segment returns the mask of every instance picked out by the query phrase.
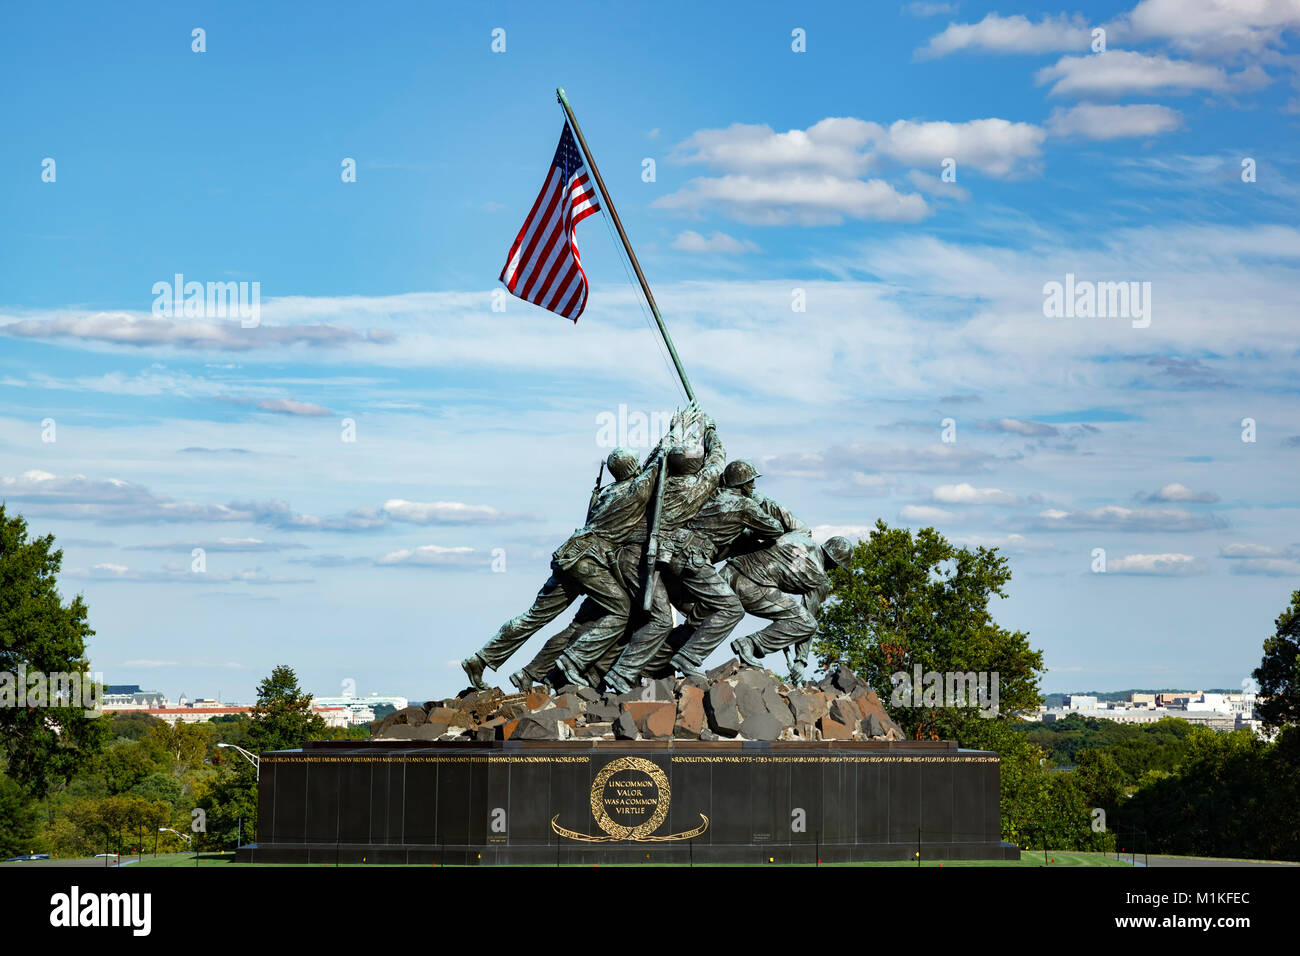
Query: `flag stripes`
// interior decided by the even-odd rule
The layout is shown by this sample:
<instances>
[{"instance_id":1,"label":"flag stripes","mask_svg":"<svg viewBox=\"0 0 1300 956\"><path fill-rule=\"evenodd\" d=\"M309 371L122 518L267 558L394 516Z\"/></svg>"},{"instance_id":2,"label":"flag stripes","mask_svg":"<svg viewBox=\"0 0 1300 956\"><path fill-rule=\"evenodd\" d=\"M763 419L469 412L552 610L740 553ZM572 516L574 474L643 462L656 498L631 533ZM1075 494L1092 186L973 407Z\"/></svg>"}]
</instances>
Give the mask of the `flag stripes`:
<instances>
[{"instance_id":1,"label":"flag stripes","mask_svg":"<svg viewBox=\"0 0 1300 956\"><path fill-rule=\"evenodd\" d=\"M585 309L588 287L575 238L576 224L601 209L595 191L569 127L566 122L548 176L511 248L500 278L513 295L575 321Z\"/></svg>"}]
</instances>

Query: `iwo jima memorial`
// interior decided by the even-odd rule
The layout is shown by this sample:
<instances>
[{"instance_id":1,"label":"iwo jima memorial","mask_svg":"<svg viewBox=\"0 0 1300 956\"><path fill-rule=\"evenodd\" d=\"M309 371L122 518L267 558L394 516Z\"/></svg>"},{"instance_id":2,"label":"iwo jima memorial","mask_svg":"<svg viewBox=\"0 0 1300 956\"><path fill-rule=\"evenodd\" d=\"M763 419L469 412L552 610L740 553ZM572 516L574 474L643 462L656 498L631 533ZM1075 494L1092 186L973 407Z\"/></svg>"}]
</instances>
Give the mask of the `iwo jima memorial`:
<instances>
[{"instance_id":1,"label":"iwo jima memorial","mask_svg":"<svg viewBox=\"0 0 1300 956\"><path fill-rule=\"evenodd\" d=\"M554 552L550 575L533 602L462 663L471 686L458 696L410 707L375 723L370 741L307 742L300 750L267 752L260 759L257 843L239 848L240 861L494 864L635 862L802 863L906 859L1003 859L1019 853L1000 839L999 757L991 752L961 750L951 741L907 741L873 689L843 666L816 682L803 682L820 604L831 595L827 572L846 561L853 546L838 536L818 546L805 523L754 488L759 473L746 459L727 460L721 432L695 402L695 395L566 95L556 90L566 120L550 171L499 276L512 294L576 321L586 305L587 286L574 237L578 221L604 210L615 228L689 400L644 462L631 449L615 449L605 461L611 481L592 492L586 523ZM574 620L510 675L508 692L485 683L484 672L501 670L528 640L581 598ZM704 661L729 638L746 613L770 622L755 634L729 640L735 658L706 672ZM789 684L763 667L763 656L783 651Z\"/></svg>"}]
</instances>

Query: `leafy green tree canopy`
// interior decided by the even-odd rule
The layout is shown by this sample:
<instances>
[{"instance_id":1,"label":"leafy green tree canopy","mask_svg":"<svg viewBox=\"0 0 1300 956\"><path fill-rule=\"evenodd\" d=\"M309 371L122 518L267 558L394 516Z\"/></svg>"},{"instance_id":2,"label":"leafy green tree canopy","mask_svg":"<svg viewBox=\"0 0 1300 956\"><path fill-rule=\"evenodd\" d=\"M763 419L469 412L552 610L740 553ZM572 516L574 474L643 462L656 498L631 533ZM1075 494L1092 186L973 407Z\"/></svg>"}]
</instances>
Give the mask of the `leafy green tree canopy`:
<instances>
[{"instance_id":1,"label":"leafy green tree canopy","mask_svg":"<svg viewBox=\"0 0 1300 956\"><path fill-rule=\"evenodd\" d=\"M988 610L992 596L1003 597L1011 575L1007 559L994 548L956 548L931 526L914 533L878 521L868 540L856 544L847 567L832 570L833 598L822 607L816 651L823 666L842 661L876 688L892 715L907 732L919 737L953 733L958 727L974 728L979 719L973 710L890 706L896 672L911 674L918 663L922 671L998 673L998 715L1005 719L1036 708L1041 701L1038 683L1043 655L1029 646L1028 634L999 627Z\"/></svg>"},{"instance_id":2,"label":"leafy green tree canopy","mask_svg":"<svg viewBox=\"0 0 1300 956\"><path fill-rule=\"evenodd\" d=\"M1275 635L1264 641L1263 659L1253 675L1258 684L1260 699L1255 708L1256 714L1266 727L1277 728L1287 725L1300 724L1300 589L1292 593L1290 606L1277 618Z\"/></svg>"},{"instance_id":3,"label":"leafy green tree canopy","mask_svg":"<svg viewBox=\"0 0 1300 956\"><path fill-rule=\"evenodd\" d=\"M326 730L325 721L311 710L312 696L301 691L294 670L284 664L274 668L271 674L259 684L257 703L253 709L251 725L248 730L249 749L259 753L265 751L297 748L306 740L322 737Z\"/></svg>"},{"instance_id":4,"label":"leafy green tree canopy","mask_svg":"<svg viewBox=\"0 0 1300 956\"><path fill-rule=\"evenodd\" d=\"M53 535L29 539L26 520L19 514L9 514L0 502L0 670L11 692L19 674L51 676L77 674L83 686L90 678L85 641L94 634L87 621L88 610L80 595L65 605L56 587L56 575L61 570L62 552L54 547ZM14 706L7 701L0 709L0 747L9 775L38 797L47 792L53 783L69 781L87 759L102 747L108 721L86 717L83 706Z\"/></svg>"}]
</instances>

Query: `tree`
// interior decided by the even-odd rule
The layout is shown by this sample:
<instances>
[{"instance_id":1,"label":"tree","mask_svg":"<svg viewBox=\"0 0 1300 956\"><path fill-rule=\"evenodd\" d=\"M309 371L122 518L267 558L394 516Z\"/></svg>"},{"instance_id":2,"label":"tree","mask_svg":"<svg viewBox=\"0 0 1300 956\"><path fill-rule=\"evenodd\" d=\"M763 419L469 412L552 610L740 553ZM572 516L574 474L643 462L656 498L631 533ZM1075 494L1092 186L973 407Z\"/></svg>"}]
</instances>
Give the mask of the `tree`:
<instances>
[{"instance_id":1,"label":"tree","mask_svg":"<svg viewBox=\"0 0 1300 956\"><path fill-rule=\"evenodd\" d=\"M56 589L56 575L61 570L62 552L54 547L53 535L28 540L26 522L21 515L8 515L0 502L0 672L7 677L8 692L15 692L19 675L77 675L83 687L91 678L86 653L86 640L94 633L87 623L88 609L80 595L65 605ZM0 753L5 759L8 774L35 795L43 795L55 781L67 782L102 745L108 721L85 717L84 706L18 706L0 706Z\"/></svg>"},{"instance_id":2,"label":"tree","mask_svg":"<svg viewBox=\"0 0 1300 956\"><path fill-rule=\"evenodd\" d=\"M36 848L40 819L40 808L23 787L7 776L0 774L0 859L31 853Z\"/></svg>"},{"instance_id":3,"label":"tree","mask_svg":"<svg viewBox=\"0 0 1300 956\"><path fill-rule=\"evenodd\" d=\"M301 692L293 669L284 664L274 668L270 676L258 685L258 699L252 713L252 721L248 731L249 749L259 753L266 751L297 748L306 740L323 735L326 729L325 721L311 710L312 695Z\"/></svg>"},{"instance_id":4,"label":"tree","mask_svg":"<svg viewBox=\"0 0 1300 956\"><path fill-rule=\"evenodd\" d=\"M154 757L155 752L146 741L127 741L112 746L98 757L96 761L101 770L109 795L117 795L128 792L147 777L161 769Z\"/></svg>"},{"instance_id":5,"label":"tree","mask_svg":"<svg viewBox=\"0 0 1300 956\"><path fill-rule=\"evenodd\" d=\"M1300 723L1300 589L1293 592L1290 605L1276 620L1275 636L1265 639L1261 664L1252 674L1258 685L1259 699L1255 708L1256 714L1266 727L1275 729L1290 724Z\"/></svg>"},{"instance_id":6,"label":"tree","mask_svg":"<svg viewBox=\"0 0 1300 956\"><path fill-rule=\"evenodd\" d=\"M994 548L955 548L933 528L923 528L914 535L907 529L892 529L880 520L868 540L856 544L847 567L832 570L833 598L822 607L816 650L823 667L835 662L845 663L891 701L890 714L912 737L949 736L971 745L985 732L979 725L987 723L974 707L913 707L909 692L902 707L891 690L901 685L891 678L901 672L911 680L916 664L925 672L981 672L998 675L998 717L1005 720L1036 708L1041 702L1037 675L1043 669L1042 654L1029 646L1027 634L998 627L988 608L992 595L1003 597L1011 575L1007 559Z\"/></svg>"},{"instance_id":7,"label":"tree","mask_svg":"<svg viewBox=\"0 0 1300 956\"><path fill-rule=\"evenodd\" d=\"M148 729L147 740L156 748L169 756L174 763L177 772L197 769L205 760L209 751L209 742L213 735L211 729L203 724L189 724L179 721L172 725L161 721Z\"/></svg>"},{"instance_id":8,"label":"tree","mask_svg":"<svg viewBox=\"0 0 1300 956\"><path fill-rule=\"evenodd\" d=\"M63 852L70 850L83 853L88 849L98 853L109 847L119 853L127 851L134 846L152 845L157 828L171 824L173 809L166 801L151 800L138 796L119 795L93 801L80 802L69 806L67 818L76 829L70 833L62 833L59 837Z\"/></svg>"},{"instance_id":9,"label":"tree","mask_svg":"<svg viewBox=\"0 0 1300 956\"><path fill-rule=\"evenodd\" d=\"M1189 733L1184 757L1174 771L1146 773L1136 793L1121 805L1120 824L1138 826L1148 832L1151 852L1206 856L1292 860L1300 858L1300 831L1294 822L1300 817L1300 727L1284 727L1273 744L1244 731L1219 733L1198 727Z\"/></svg>"},{"instance_id":10,"label":"tree","mask_svg":"<svg viewBox=\"0 0 1300 956\"><path fill-rule=\"evenodd\" d=\"M203 849L232 849L256 838L257 793L253 768L241 759L241 765L226 765L216 777L206 779L197 785L195 792L196 804L205 811L205 831L195 837L196 845Z\"/></svg>"}]
</instances>

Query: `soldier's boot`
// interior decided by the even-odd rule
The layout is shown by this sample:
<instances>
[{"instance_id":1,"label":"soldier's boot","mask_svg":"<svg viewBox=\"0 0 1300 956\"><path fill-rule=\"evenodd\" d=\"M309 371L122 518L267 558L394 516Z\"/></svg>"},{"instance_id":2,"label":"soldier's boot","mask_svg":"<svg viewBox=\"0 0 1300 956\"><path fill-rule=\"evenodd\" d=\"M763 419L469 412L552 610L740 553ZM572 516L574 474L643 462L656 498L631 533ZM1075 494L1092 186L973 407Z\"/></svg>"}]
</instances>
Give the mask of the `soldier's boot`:
<instances>
[{"instance_id":1,"label":"soldier's boot","mask_svg":"<svg viewBox=\"0 0 1300 956\"><path fill-rule=\"evenodd\" d=\"M564 684L569 684L577 686L588 686L584 677L568 658L566 655L563 654L556 660L555 667L563 679Z\"/></svg>"},{"instance_id":2,"label":"soldier's boot","mask_svg":"<svg viewBox=\"0 0 1300 956\"><path fill-rule=\"evenodd\" d=\"M531 675L525 670L522 669L510 675L509 680L521 693L528 693L535 682Z\"/></svg>"},{"instance_id":3,"label":"soldier's boot","mask_svg":"<svg viewBox=\"0 0 1300 956\"><path fill-rule=\"evenodd\" d=\"M707 680L707 676L698 663L690 660L680 653L672 657L670 663L673 668L680 671L684 676L703 680Z\"/></svg>"},{"instance_id":4,"label":"soldier's boot","mask_svg":"<svg viewBox=\"0 0 1300 956\"><path fill-rule=\"evenodd\" d=\"M605 675L604 684L607 691L620 695L626 694L631 692L634 687L615 671L612 670Z\"/></svg>"},{"instance_id":5,"label":"soldier's boot","mask_svg":"<svg viewBox=\"0 0 1300 956\"><path fill-rule=\"evenodd\" d=\"M732 650L743 664L750 667L763 668L762 661L756 655L753 643L748 637L741 637L732 641L730 645Z\"/></svg>"},{"instance_id":6,"label":"soldier's boot","mask_svg":"<svg viewBox=\"0 0 1300 956\"><path fill-rule=\"evenodd\" d=\"M480 654L476 653L470 657L463 660L461 665L471 684L476 690L486 690L490 689L483 679L483 674L487 664Z\"/></svg>"}]
</instances>

